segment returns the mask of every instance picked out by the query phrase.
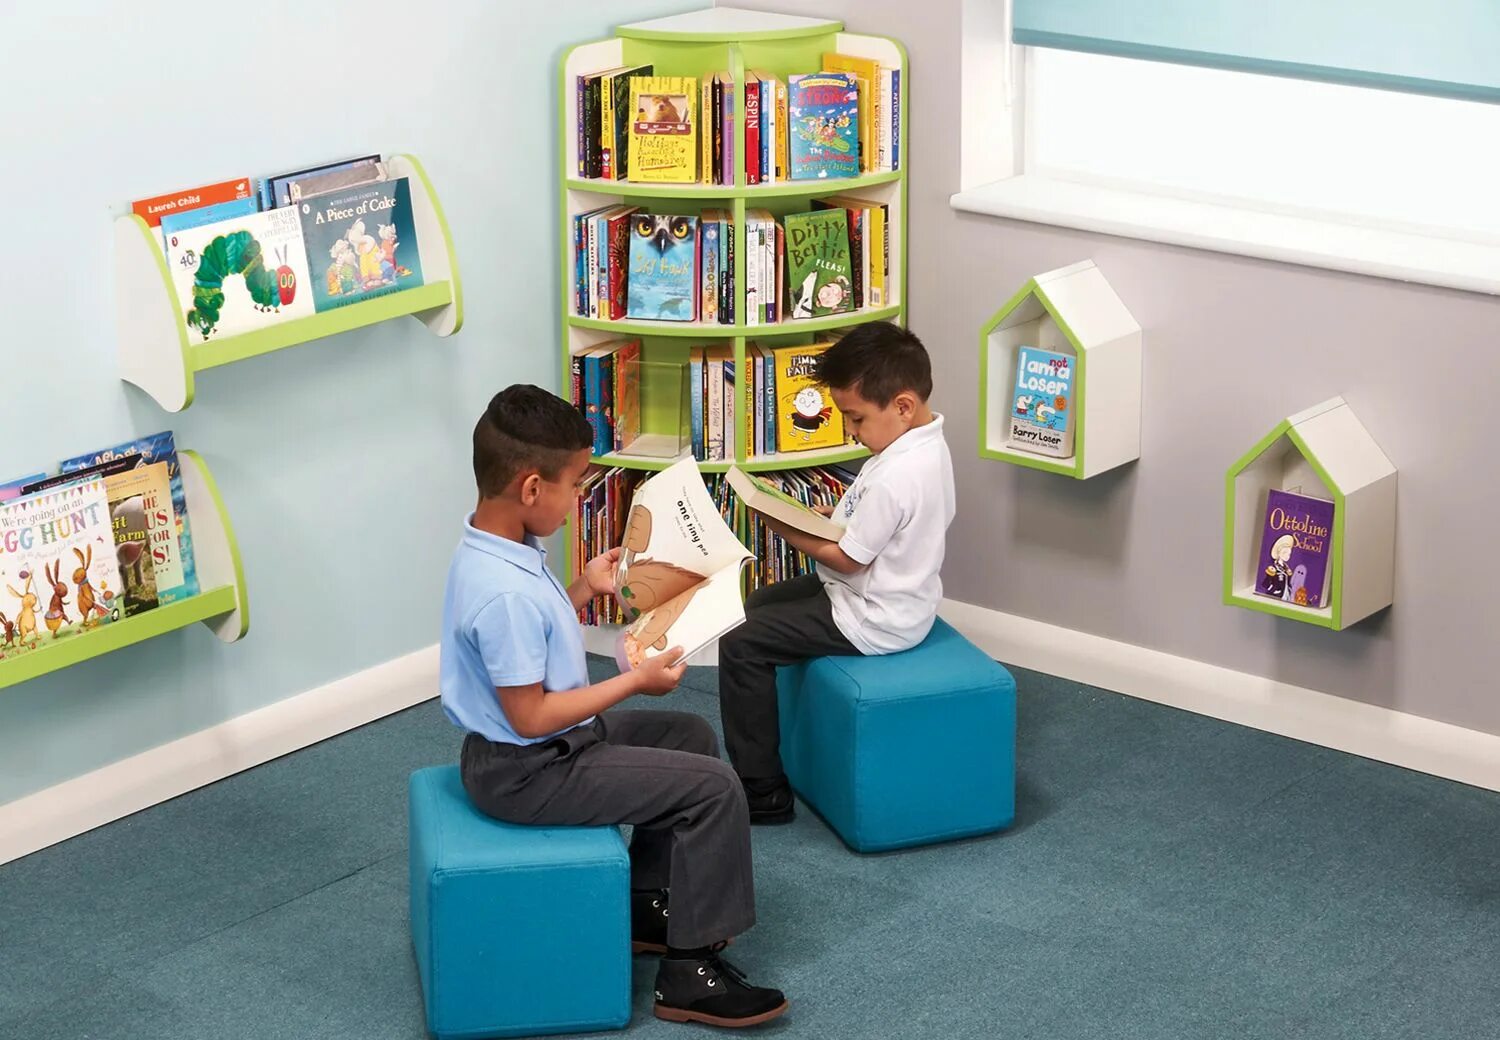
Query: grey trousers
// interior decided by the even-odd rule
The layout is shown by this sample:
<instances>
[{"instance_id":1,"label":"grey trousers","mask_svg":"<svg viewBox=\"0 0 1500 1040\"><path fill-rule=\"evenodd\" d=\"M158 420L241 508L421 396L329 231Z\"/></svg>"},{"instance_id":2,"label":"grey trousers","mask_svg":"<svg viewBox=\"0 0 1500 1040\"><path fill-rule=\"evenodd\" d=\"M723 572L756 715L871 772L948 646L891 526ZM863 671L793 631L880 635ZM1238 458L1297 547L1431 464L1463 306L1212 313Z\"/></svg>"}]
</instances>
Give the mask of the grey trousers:
<instances>
[{"instance_id":1,"label":"grey trousers","mask_svg":"<svg viewBox=\"0 0 1500 1040\"><path fill-rule=\"evenodd\" d=\"M763 587L748 596L745 607L747 621L719 639L719 693L726 750L737 774L750 780L780 777L784 772L779 752L779 713L776 688L776 668L825 655L856 655L860 653L839 630L833 619L831 603L819 578L814 573Z\"/></svg>"},{"instance_id":2,"label":"grey trousers","mask_svg":"<svg viewBox=\"0 0 1500 1040\"><path fill-rule=\"evenodd\" d=\"M668 943L675 947L701 947L742 934L755 923L749 820L744 793L733 771L718 756L717 738L704 718L688 713L657 711L614 711L598 717L592 726L569 731L543 744L524 746L492 742L472 732L463 742L461 776L471 800L483 813L507 822L537 825L635 825L630 850L633 889L670 889Z\"/></svg>"}]
</instances>

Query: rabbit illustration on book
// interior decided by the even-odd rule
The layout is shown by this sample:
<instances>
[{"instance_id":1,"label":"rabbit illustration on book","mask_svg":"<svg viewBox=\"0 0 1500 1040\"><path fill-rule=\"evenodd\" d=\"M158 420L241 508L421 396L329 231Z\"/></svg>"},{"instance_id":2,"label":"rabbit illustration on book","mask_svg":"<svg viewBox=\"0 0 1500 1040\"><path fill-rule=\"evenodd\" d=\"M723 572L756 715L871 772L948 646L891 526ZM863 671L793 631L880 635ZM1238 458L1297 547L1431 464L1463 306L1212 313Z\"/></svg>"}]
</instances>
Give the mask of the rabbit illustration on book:
<instances>
[{"instance_id":1,"label":"rabbit illustration on book","mask_svg":"<svg viewBox=\"0 0 1500 1040\"><path fill-rule=\"evenodd\" d=\"M76 547L72 550L78 558L80 566L73 571L72 579L77 588L76 607L82 617L82 627L86 629L98 624L97 619L92 616L96 610L101 615L105 614L104 609L96 604L94 591L88 576L88 570L92 564L92 545L87 547L87 555Z\"/></svg>"},{"instance_id":2,"label":"rabbit illustration on book","mask_svg":"<svg viewBox=\"0 0 1500 1040\"><path fill-rule=\"evenodd\" d=\"M44 574L52 588L52 594L48 610L44 617L44 623L54 639L57 639L59 629L65 624L71 624L71 619L67 618L65 610L67 585L59 581L60 561L55 560L49 565L44 565Z\"/></svg>"},{"instance_id":3,"label":"rabbit illustration on book","mask_svg":"<svg viewBox=\"0 0 1500 1040\"><path fill-rule=\"evenodd\" d=\"M34 575L27 571L21 571L19 577L23 582L24 592L19 592L7 583L7 590L21 601L22 606L17 615L15 626L19 643L24 645L29 634L31 638L31 648L35 650L37 643L37 632L35 614L35 609L39 598L32 592Z\"/></svg>"},{"instance_id":4,"label":"rabbit illustration on book","mask_svg":"<svg viewBox=\"0 0 1500 1040\"><path fill-rule=\"evenodd\" d=\"M15 638L16 626L3 612L0 612L0 632L3 632L3 640L0 640L0 645L7 648L12 646Z\"/></svg>"}]
</instances>

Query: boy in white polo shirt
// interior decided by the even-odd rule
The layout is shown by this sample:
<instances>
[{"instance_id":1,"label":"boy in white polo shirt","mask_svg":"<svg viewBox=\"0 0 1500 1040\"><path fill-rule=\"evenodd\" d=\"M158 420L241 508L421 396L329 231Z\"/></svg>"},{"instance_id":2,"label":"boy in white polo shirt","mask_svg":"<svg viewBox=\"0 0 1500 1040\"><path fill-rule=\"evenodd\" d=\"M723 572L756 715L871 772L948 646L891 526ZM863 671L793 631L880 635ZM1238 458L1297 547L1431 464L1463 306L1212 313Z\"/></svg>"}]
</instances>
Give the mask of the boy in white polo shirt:
<instances>
[{"instance_id":1,"label":"boy in white polo shirt","mask_svg":"<svg viewBox=\"0 0 1500 1040\"><path fill-rule=\"evenodd\" d=\"M928 407L932 383L930 360L918 337L897 325L881 322L856 327L820 356L815 376L828 387L852 435L873 454L831 514L846 528L837 542L811 536L762 517L784 540L816 561L816 573L762 588L746 600L747 622L724 636L719 643L720 700L726 750L745 788L752 823L784 823L794 818L793 796L780 760L776 668L818 656L893 653L918 645L931 629L943 591L939 575L944 557L946 533L956 508L950 455L943 436L943 418Z\"/></svg>"},{"instance_id":2,"label":"boy in white polo shirt","mask_svg":"<svg viewBox=\"0 0 1500 1040\"><path fill-rule=\"evenodd\" d=\"M579 483L589 466L593 431L579 410L540 388L517 384L495 395L473 431L473 463L479 498L452 559L447 581L440 641L440 686L443 709L452 722L466 731L460 762L463 785L476 808L503 821L539 825L635 825L630 849L633 946L637 952L664 952L656 978L655 1014L667 1020L725 1026L748 1026L778 1017L788 1006L780 990L753 986L719 954L726 940L752 927L755 915L749 828L744 797L734 773L718 757L715 735L702 717L674 711L606 711L633 694L665 695L683 678L680 650L669 650L628 673L591 684L577 611L595 595L611 593L619 548L586 563L579 578L566 588L549 571L539 538L555 533L574 508Z\"/></svg>"}]
</instances>

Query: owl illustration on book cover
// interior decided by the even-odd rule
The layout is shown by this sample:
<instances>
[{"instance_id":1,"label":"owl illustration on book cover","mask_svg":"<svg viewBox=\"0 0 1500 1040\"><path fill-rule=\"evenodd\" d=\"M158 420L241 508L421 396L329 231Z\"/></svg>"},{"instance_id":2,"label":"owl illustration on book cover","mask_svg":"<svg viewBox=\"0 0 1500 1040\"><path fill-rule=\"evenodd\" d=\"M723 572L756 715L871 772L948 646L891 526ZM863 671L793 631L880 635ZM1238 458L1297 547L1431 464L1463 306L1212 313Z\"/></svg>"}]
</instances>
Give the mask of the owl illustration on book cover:
<instances>
[{"instance_id":1,"label":"owl illustration on book cover","mask_svg":"<svg viewBox=\"0 0 1500 1040\"><path fill-rule=\"evenodd\" d=\"M698 235L698 218L691 216L637 214L632 219L630 231L627 314L630 318L651 320L690 321L695 319L696 262Z\"/></svg>"}]
</instances>

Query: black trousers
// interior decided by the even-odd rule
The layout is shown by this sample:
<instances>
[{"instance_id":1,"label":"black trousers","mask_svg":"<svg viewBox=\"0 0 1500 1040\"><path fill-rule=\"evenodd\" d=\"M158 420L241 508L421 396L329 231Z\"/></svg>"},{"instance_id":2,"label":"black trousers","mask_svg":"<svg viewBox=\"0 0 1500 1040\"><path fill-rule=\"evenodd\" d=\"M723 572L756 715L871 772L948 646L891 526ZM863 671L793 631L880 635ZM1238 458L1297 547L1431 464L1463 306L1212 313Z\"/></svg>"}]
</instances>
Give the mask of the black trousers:
<instances>
[{"instance_id":1,"label":"black trousers","mask_svg":"<svg viewBox=\"0 0 1500 1040\"><path fill-rule=\"evenodd\" d=\"M832 605L817 575L808 575L756 589L746 601L747 621L719 639L719 693L726 749L736 772L746 780L778 777L784 773L779 752L779 715L776 690L776 668L825 655L856 655L860 653L839 630L832 617Z\"/></svg>"},{"instance_id":2,"label":"black trousers","mask_svg":"<svg viewBox=\"0 0 1500 1040\"><path fill-rule=\"evenodd\" d=\"M631 711L601 714L593 726L571 731L540 745L523 746L491 742L473 732L465 738L461 759L461 778L472 801L483 813L507 822L538 825L635 825L630 851L633 889L670 888L669 945L680 947L701 947L741 934L754 924L754 898L748 813L743 790L732 770L718 756L717 740L706 720L681 712Z\"/></svg>"}]
</instances>

